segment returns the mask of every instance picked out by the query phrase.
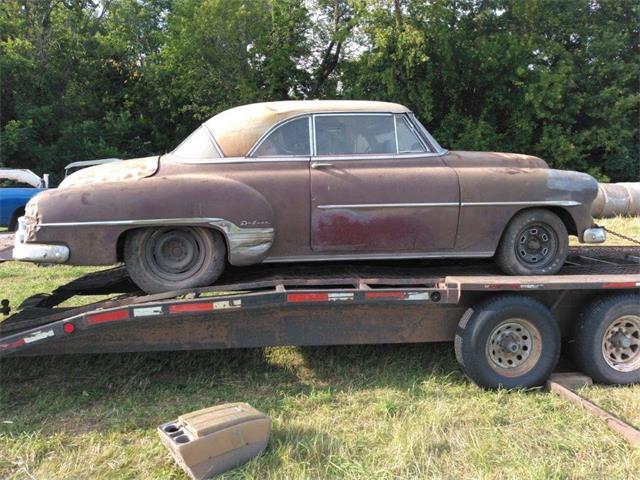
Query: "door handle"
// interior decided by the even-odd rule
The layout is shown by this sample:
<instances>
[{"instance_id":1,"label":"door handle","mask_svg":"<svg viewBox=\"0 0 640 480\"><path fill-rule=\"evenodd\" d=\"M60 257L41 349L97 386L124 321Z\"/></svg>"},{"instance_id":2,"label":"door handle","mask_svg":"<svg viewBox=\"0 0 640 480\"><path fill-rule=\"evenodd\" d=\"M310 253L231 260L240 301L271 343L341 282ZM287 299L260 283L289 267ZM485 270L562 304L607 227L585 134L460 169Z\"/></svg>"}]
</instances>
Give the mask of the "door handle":
<instances>
[{"instance_id":1,"label":"door handle","mask_svg":"<svg viewBox=\"0 0 640 480\"><path fill-rule=\"evenodd\" d=\"M320 163L316 162L311 164L311 168L316 169L330 168L334 166L333 165L332 163Z\"/></svg>"}]
</instances>

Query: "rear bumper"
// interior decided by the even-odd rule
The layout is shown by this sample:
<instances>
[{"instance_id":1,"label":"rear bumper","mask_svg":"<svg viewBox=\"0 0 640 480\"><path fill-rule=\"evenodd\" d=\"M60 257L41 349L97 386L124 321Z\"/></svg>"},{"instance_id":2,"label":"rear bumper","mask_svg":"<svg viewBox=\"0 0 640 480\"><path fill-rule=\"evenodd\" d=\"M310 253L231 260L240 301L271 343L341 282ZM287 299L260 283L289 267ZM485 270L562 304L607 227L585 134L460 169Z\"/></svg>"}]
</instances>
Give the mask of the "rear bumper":
<instances>
[{"instance_id":1,"label":"rear bumper","mask_svg":"<svg viewBox=\"0 0 640 480\"><path fill-rule=\"evenodd\" d=\"M594 244L604 243L606 240L606 233L603 227L593 227L586 229L583 233L583 243Z\"/></svg>"},{"instance_id":2,"label":"rear bumper","mask_svg":"<svg viewBox=\"0 0 640 480\"><path fill-rule=\"evenodd\" d=\"M64 245L32 243L25 243L26 222L23 216L18 221L18 228L15 235L15 242L13 252L13 259L17 261L22 261L42 263L63 263L67 261L69 257L70 251L68 247Z\"/></svg>"}]
</instances>

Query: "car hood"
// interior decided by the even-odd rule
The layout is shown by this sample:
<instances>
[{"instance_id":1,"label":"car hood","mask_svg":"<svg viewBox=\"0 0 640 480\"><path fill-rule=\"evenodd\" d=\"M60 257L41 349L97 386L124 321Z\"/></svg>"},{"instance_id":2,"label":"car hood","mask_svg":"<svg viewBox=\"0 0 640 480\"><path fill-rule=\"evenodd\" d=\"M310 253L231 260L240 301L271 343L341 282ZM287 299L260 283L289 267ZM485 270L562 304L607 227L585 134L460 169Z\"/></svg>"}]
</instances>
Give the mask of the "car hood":
<instances>
[{"instance_id":1,"label":"car hood","mask_svg":"<svg viewBox=\"0 0 640 480\"><path fill-rule=\"evenodd\" d=\"M58 188L65 188L110 182L133 181L142 179L153 175L157 171L159 163L159 156L148 157L128 160L116 161L83 169L71 174L62 181Z\"/></svg>"},{"instance_id":2,"label":"car hood","mask_svg":"<svg viewBox=\"0 0 640 480\"><path fill-rule=\"evenodd\" d=\"M531 168L549 168L546 162L538 157L528 155L512 153L490 152L458 151L450 151L446 162L450 162L452 167L508 167Z\"/></svg>"}]
</instances>

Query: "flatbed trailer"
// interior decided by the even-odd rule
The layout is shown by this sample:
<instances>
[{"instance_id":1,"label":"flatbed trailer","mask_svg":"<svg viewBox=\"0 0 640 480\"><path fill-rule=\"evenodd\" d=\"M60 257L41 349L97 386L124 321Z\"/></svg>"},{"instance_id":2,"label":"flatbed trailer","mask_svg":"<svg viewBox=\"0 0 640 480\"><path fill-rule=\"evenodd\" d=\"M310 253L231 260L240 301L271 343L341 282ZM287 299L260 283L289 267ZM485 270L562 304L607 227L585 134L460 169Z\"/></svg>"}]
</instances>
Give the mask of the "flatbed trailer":
<instances>
[{"instance_id":1,"label":"flatbed trailer","mask_svg":"<svg viewBox=\"0 0 640 480\"><path fill-rule=\"evenodd\" d=\"M541 384L552 371L560 352L560 338L578 344L578 350L594 350L577 356L594 379L607 383L634 383L640 381L640 249L636 247L573 247L562 271L554 276L504 276L488 261L469 263L410 261L363 263L282 264L228 269L215 286L151 295L142 294L130 281L123 266L88 274L51 292L28 297L15 314L0 322L0 356L238 348L290 345L329 345L434 342L455 341L456 354L466 374L485 387L515 387ZM111 295L106 299L75 308L61 305L70 298L89 295ZM594 325L594 311L603 318L601 332ZM593 336L601 335L602 348L592 348Z\"/></svg>"}]
</instances>

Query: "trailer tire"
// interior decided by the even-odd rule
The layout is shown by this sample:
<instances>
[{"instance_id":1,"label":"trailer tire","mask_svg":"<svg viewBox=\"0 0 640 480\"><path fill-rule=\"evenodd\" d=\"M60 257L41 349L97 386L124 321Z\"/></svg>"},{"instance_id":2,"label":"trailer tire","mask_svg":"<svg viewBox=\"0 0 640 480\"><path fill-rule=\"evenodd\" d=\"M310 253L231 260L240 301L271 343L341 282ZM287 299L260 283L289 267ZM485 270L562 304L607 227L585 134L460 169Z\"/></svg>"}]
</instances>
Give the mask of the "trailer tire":
<instances>
[{"instance_id":1,"label":"trailer tire","mask_svg":"<svg viewBox=\"0 0 640 480\"><path fill-rule=\"evenodd\" d=\"M541 385L547 380L558 361L561 347L561 336L558 323L548 308L540 302L529 297L518 295L501 295L484 301L465 312L458 326L454 342L456 357L465 374L479 386L490 389L501 388L511 389L518 388L527 388Z\"/></svg>"},{"instance_id":2,"label":"trailer tire","mask_svg":"<svg viewBox=\"0 0 640 480\"><path fill-rule=\"evenodd\" d=\"M599 299L587 306L582 312L575 326L571 347L574 360L579 367L596 382L604 384L627 384L640 383L640 296L636 294L620 294Z\"/></svg>"},{"instance_id":3,"label":"trailer tire","mask_svg":"<svg viewBox=\"0 0 640 480\"><path fill-rule=\"evenodd\" d=\"M568 234L567 229L562 220L553 212L543 209L528 209L517 214L508 224L503 234L495 255L495 261L503 272L510 275L552 275L558 272L562 267L568 254Z\"/></svg>"},{"instance_id":4,"label":"trailer tire","mask_svg":"<svg viewBox=\"0 0 640 480\"><path fill-rule=\"evenodd\" d=\"M126 235L124 246L124 258L126 267L130 277L136 285L149 294L206 286L212 284L222 273L226 264L226 248L224 240L219 232L210 229L198 227L163 227L133 230Z\"/></svg>"}]
</instances>

